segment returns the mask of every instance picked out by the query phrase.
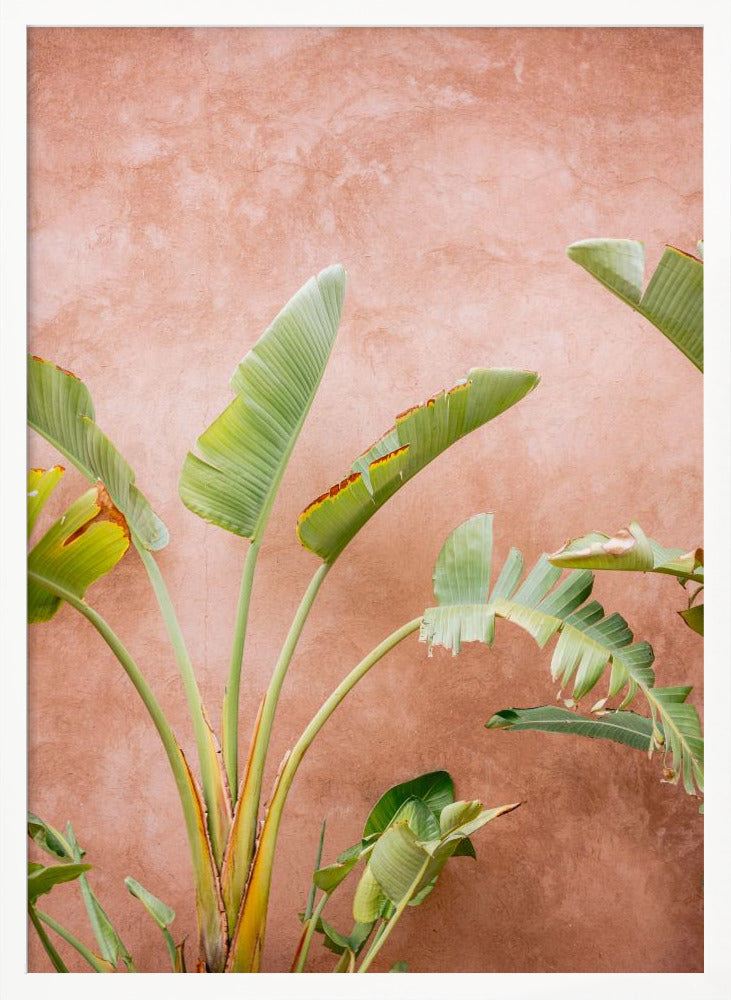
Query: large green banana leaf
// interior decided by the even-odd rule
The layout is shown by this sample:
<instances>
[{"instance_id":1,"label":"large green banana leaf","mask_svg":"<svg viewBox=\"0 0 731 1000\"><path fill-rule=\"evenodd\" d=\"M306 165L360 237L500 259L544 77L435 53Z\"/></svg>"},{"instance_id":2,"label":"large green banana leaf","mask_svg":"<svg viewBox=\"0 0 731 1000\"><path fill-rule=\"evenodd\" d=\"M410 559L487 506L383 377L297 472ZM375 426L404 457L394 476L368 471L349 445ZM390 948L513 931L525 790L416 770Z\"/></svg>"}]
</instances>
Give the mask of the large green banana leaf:
<instances>
[{"instance_id":1,"label":"large green banana leaf","mask_svg":"<svg viewBox=\"0 0 731 1000\"><path fill-rule=\"evenodd\" d=\"M654 725L652 719L627 711L609 711L590 717L581 716L569 709L550 705L524 709L519 708L500 710L486 724L486 728L519 731L535 731L584 736L593 739L604 739L649 752L653 745L653 735Z\"/></svg>"},{"instance_id":2,"label":"large green banana leaf","mask_svg":"<svg viewBox=\"0 0 731 1000\"><path fill-rule=\"evenodd\" d=\"M454 856L461 842L492 820L518 807L518 802L485 811L479 801L451 803L440 812L438 828L429 810L416 799L414 804L407 802L394 819L391 825L380 835L371 852L355 893L353 904L353 917L359 923L366 923L379 918L385 904L399 905L408 899L413 901L426 890L430 890L450 857Z\"/></svg>"},{"instance_id":3,"label":"large green banana leaf","mask_svg":"<svg viewBox=\"0 0 731 1000\"><path fill-rule=\"evenodd\" d=\"M354 959L361 951L379 917L390 919L394 912L394 904L375 877L369 860L384 837L390 838L394 829L405 825L418 841L418 858L431 864L429 877L409 894L408 906L419 906L434 888L441 870L449 857L464 855L474 858L476 853L468 834L515 806L503 806L496 810L483 811L479 802L454 802L454 782L447 771L431 771L387 789L373 808L366 821L361 841L340 854L335 863L315 870L312 885L330 896L362 859L367 862L355 893L354 910L369 919L356 921L349 935L342 934L322 918L318 919L315 932L324 935L324 945L336 954ZM403 861L393 871L393 878L403 886L411 871ZM388 850L382 858L387 867L394 863ZM385 878L389 891L393 888L386 874Z\"/></svg>"},{"instance_id":4,"label":"large green banana leaf","mask_svg":"<svg viewBox=\"0 0 731 1000\"><path fill-rule=\"evenodd\" d=\"M617 296L655 325L699 370L703 371L703 261L668 245L643 295L642 290L645 267L645 252L643 244L635 240L615 239L591 239L577 242L567 248L567 256L585 269Z\"/></svg>"},{"instance_id":5,"label":"large green banana leaf","mask_svg":"<svg viewBox=\"0 0 731 1000\"><path fill-rule=\"evenodd\" d=\"M493 642L495 617L506 618L526 630L542 648L554 635L559 635L551 663L551 675L565 689L572 687L571 696L574 703L593 691L610 666L607 698L626 692L620 708L628 706L639 688L650 706L653 722L653 747L662 747L676 779L681 777L689 794L703 787L703 741L697 709L686 702L690 687L656 688L653 667L654 653L647 642L632 644L633 636L625 620L617 613L607 616L598 601L588 601L594 580L589 570L572 570L560 583L561 571L543 556L520 584L522 557L517 550L511 550L491 592L486 592L486 581L491 580L492 546L492 515L484 514L468 520L449 536L438 558L433 582L438 605L425 611L420 638L432 647L442 645L458 653L461 641Z\"/></svg>"},{"instance_id":6,"label":"large green banana leaf","mask_svg":"<svg viewBox=\"0 0 731 1000\"><path fill-rule=\"evenodd\" d=\"M51 620L60 607L61 599L48 591L42 584L47 582L64 589L81 600L90 585L113 568L125 553L129 545L129 534L124 520L111 503L100 483L72 504L65 513L43 536L32 549L28 558L28 619L31 624ZM50 493L49 483L58 481L59 476L54 474L54 470L31 470L28 481L29 489L29 521L34 523L40 509L39 497L46 499Z\"/></svg>"},{"instance_id":7,"label":"large green banana leaf","mask_svg":"<svg viewBox=\"0 0 731 1000\"><path fill-rule=\"evenodd\" d=\"M327 562L333 562L358 531L398 489L453 443L514 405L538 384L538 376L532 372L508 369L472 369L464 381L399 415L393 427L353 463L350 475L308 506L299 517L297 531L300 542Z\"/></svg>"},{"instance_id":8,"label":"large green banana leaf","mask_svg":"<svg viewBox=\"0 0 731 1000\"><path fill-rule=\"evenodd\" d=\"M155 550L163 548L168 542L168 531L135 484L135 473L94 421L94 407L87 387L75 375L45 360L31 356L28 362L28 424L50 442L91 481L101 480L116 507L125 518L131 531L146 549Z\"/></svg>"},{"instance_id":9,"label":"large green banana leaf","mask_svg":"<svg viewBox=\"0 0 731 1000\"><path fill-rule=\"evenodd\" d=\"M344 301L346 276L342 266L334 265L309 280L286 305L236 369L230 383L236 397L196 441L199 456L188 452L180 478L180 496L188 508L204 519L234 533L255 540L261 536L286 465L315 396L335 340Z\"/></svg>"}]
</instances>

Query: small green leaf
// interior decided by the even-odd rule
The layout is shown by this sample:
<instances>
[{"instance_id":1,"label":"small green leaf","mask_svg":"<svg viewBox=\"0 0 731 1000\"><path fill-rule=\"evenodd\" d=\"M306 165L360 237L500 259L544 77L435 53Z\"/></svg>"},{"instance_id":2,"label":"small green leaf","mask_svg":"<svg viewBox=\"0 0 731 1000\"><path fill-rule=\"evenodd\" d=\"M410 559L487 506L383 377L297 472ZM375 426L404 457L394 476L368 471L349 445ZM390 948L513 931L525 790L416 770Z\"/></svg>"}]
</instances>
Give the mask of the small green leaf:
<instances>
[{"instance_id":1,"label":"small green leaf","mask_svg":"<svg viewBox=\"0 0 731 1000\"><path fill-rule=\"evenodd\" d=\"M700 604L678 612L685 622L693 631L702 636L704 635L704 605Z\"/></svg>"},{"instance_id":2,"label":"small green leaf","mask_svg":"<svg viewBox=\"0 0 731 1000\"><path fill-rule=\"evenodd\" d=\"M91 869L91 865L85 864L64 864L45 867L36 863L28 863L28 898L30 903L34 904L40 896L49 892L56 885L76 880L85 872Z\"/></svg>"},{"instance_id":3,"label":"small green leaf","mask_svg":"<svg viewBox=\"0 0 731 1000\"><path fill-rule=\"evenodd\" d=\"M454 788L451 776L445 771L433 771L394 786L384 793L373 808L366 822L363 834L364 839L383 832L393 821L398 812L409 799L414 798L421 800L437 818L444 807L454 801Z\"/></svg>"},{"instance_id":4,"label":"small green leaf","mask_svg":"<svg viewBox=\"0 0 731 1000\"><path fill-rule=\"evenodd\" d=\"M315 886L328 894L332 894L335 890L347 876L357 863L359 857L357 857L342 863L336 863L317 870L313 876L313 881Z\"/></svg>"},{"instance_id":5,"label":"small green leaf","mask_svg":"<svg viewBox=\"0 0 731 1000\"><path fill-rule=\"evenodd\" d=\"M85 875L80 877L80 887L85 906L94 935L100 949L102 957L114 967L121 959L127 968L134 971L132 959L130 954L101 904L92 889ZM71 850L72 856L79 863L86 852L77 841L70 821L67 825L66 838Z\"/></svg>"},{"instance_id":6,"label":"small green leaf","mask_svg":"<svg viewBox=\"0 0 731 1000\"><path fill-rule=\"evenodd\" d=\"M161 930L167 930L175 919L175 911L146 889L132 877L127 876L124 881L129 892L141 902Z\"/></svg>"},{"instance_id":7,"label":"small green leaf","mask_svg":"<svg viewBox=\"0 0 731 1000\"><path fill-rule=\"evenodd\" d=\"M32 812L28 812L27 817L28 834L40 848L53 857L63 860L71 861L75 860L68 845L60 832Z\"/></svg>"}]
</instances>

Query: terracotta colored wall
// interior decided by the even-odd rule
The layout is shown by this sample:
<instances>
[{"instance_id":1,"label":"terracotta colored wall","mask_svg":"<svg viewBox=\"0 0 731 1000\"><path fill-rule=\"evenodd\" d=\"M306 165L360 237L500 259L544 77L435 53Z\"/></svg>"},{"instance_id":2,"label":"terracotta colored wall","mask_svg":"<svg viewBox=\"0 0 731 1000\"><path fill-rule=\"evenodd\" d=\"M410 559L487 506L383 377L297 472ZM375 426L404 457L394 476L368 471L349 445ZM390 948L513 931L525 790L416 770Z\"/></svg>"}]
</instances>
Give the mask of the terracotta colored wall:
<instances>
[{"instance_id":1,"label":"terracotta colored wall","mask_svg":"<svg viewBox=\"0 0 731 1000\"><path fill-rule=\"evenodd\" d=\"M543 383L526 401L440 459L369 524L331 574L305 633L283 695L273 750L277 761L342 674L382 637L430 603L433 562L446 533L476 511L495 510L499 555L516 543L530 560L592 526L612 530L636 516L650 534L682 547L697 543L701 520L701 377L662 337L565 259L566 244L594 234L643 238L653 267L665 240L690 249L701 234L701 32L682 29L442 30L34 29L30 36L31 349L81 374L93 392L100 422L128 457L173 537L160 560L185 626L205 697L217 725L244 544L190 515L177 498L177 477L187 447L228 399L227 381L235 365L286 299L316 269L341 260L350 274L345 318L331 365L286 477L260 563L242 708L247 731L274 657L316 561L293 538L294 519L401 410L480 365L535 367ZM408 915L384 952L384 965L404 956L414 971L693 971L702 969L701 825L695 801L659 781L660 765L622 747L485 731L482 724L498 708L552 701L548 653L506 624L492 651L471 646L455 662L410 641L379 666L339 710L303 765L287 809L276 871L265 967L288 968L322 817L328 816L327 860L354 841L375 798L392 783L432 768L450 768L461 796L496 804L522 798L525 807L478 835L478 860L455 862L429 903ZM70 818L95 867L95 886L143 968L165 970L163 942L121 884L129 872L176 908L176 935L194 934L188 859L174 789L156 738L125 677L97 636L67 607L53 625L32 631L30 650L30 800L34 809L58 825ZM702 703L701 645L674 614L682 595L672 579L603 577L595 593L654 645L662 683L693 682ZM179 683L141 566L132 555L91 594L148 672L185 746L192 742ZM76 892L57 890L48 908L88 938ZM54 462L52 450L33 439L32 463ZM63 500L81 490L80 476L68 472ZM330 954L316 950L318 970L331 968ZM32 941L31 968L47 968Z\"/></svg>"}]
</instances>

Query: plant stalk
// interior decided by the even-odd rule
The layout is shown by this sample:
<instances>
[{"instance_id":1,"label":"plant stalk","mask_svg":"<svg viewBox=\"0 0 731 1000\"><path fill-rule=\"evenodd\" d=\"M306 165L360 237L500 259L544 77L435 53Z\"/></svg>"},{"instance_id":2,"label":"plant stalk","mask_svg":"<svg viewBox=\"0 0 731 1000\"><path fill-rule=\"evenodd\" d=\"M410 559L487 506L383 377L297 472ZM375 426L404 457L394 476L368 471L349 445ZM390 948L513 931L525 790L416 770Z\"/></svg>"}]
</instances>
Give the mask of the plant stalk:
<instances>
[{"instance_id":1,"label":"plant stalk","mask_svg":"<svg viewBox=\"0 0 731 1000\"><path fill-rule=\"evenodd\" d=\"M28 577L69 603L89 621L103 638L122 666L139 695L156 728L169 761L183 810L196 883L196 898L200 931L207 963L211 969L222 964L225 959L225 932L221 922L220 895L215 865L202 824L202 816L198 797L184 757L166 717L142 672L122 642L103 617L85 602L72 593L29 570Z\"/></svg>"},{"instance_id":2,"label":"plant stalk","mask_svg":"<svg viewBox=\"0 0 731 1000\"><path fill-rule=\"evenodd\" d=\"M203 704L193 668L176 614L161 572L151 552L132 537L149 577L162 614L188 701L200 764L203 793L207 811L207 823L216 864L220 869L231 820L230 799L226 792L219 757L219 748Z\"/></svg>"},{"instance_id":3,"label":"plant stalk","mask_svg":"<svg viewBox=\"0 0 731 1000\"><path fill-rule=\"evenodd\" d=\"M305 909L305 919L309 919L312 915L314 908L314 903L316 892L316 886L314 880L314 874L317 872L321 865L326 827L326 820L324 819L322 824L315 864L313 874L313 878Z\"/></svg>"},{"instance_id":4,"label":"plant stalk","mask_svg":"<svg viewBox=\"0 0 731 1000\"><path fill-rule=\"evenodd\" d=\"M68 973L69 970L48 936L40 921L33 905L29 903L28 908L29 917L53 966L54 970L59 973Z\"/></svg>"},{"instance_id":5,"label":"plant stalk","mask_svg":"<svg viewBox=\"0 0 731 1000\"><path fill-rule=\"evenodd\" d=\"M275 714L283 683L303 628L318 592L330 568L330 564L324 562L314 574L299 606L276 664L263 702L259 724L256 730L239 802L240 815L236 819L232 833L236 841L228 847L235 852L237 859L237 871L247 874L253 857L264 770ZM242 879L238 879L239 884L227 884L224 871L224 894L227 899L227 907L233 912L238 912L244 889Z\"/></svg>"},{"instance_id":6,"label":"plant stalk","mask_svg":"<svg viewBox=\"0 0 731 1000\"><path fill-rule=\"evenodd\" d=\"M303 973L310 947L317 923L326 904L329 898L328 894L323 894L309 919L306 933L302 948L298 957L295 967L292 971L295 973Z\"/></svg>"},{"instance_id":7,"label":"plant stalk","mask_svg":"<svg viewBox=\"0 0 731 1000\"><path fill-rule=\"evenodd\" d=\"M53 930L78 952L97 973L106 973L114 970L105 967L108 963L96 956L84 943L79 940L53 918L49 915L36 909L36 913L39 919Z\"/></svg>"},{"instance_id":8,"label":"plant stalk","mask_svg":"<svg viewBox=\"0 0 731 1000\"><path fill-rule=\"evenodd\" d=\"M430 862L431 858L427 857L407 892L396 908L392 918L385 924L380 935L377 935L357 972L362 974L367 971L391 933L395 925L413 896Z\"/></svg>"},{"instance_id":9,"label":"plant stalk","mask_svg":"<svg viewBox=\"0 0 731 1000\"><path fill-rule=\"evenodd\" d=\"M231 947L232 953L229 960L233 971L256 971L263 943L273 862L279 827L286 799L299 766L307 750L332 714L349 692L377 662L404 639L419 629L422 621L421 616L402 626L375 647L345 678L322 705L300 737L287 760L275 788L261 835L241 915Z\"/></svg>"},{"instance_id":10,"label":"plant stalk","mask_svg":"<svg viewBox=\"0 0 731 1000\"><path fill-rule=\"evenodd\" d=\"M224 695L222 717L222 753L232 800L235 805L238 788L238 730L240 685L251 594L260 544L258 540L250 544L245 559L240 588L228 680Z\"/></svg>"}]
</instances>

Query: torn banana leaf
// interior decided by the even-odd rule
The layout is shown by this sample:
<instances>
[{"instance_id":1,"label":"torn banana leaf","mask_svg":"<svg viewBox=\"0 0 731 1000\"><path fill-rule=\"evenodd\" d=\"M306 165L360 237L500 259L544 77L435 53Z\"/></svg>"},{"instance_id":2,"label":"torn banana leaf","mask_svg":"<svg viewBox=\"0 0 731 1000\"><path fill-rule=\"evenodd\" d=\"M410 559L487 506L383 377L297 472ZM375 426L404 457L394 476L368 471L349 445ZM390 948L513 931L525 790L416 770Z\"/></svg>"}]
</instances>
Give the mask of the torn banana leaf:
<instances>
[{"instance_id":1,"label":"torn banana leaf","mask_svg":"<svg viewBox=\"0 0 731 1000\"><path fill-rule=\"evenodd\" d=\"M70 461L91 481L102 481L114 505L125 518L131 531L147 550L162 549L168 542L168 530L135 484L134 472L113 444L95 423L95 415L90 393L82 381L72 373L38 357L30 356L28 362L28 424Z\"/></svg>"},{"instance_id":2,"label":"torn banana leaf","mask_svg":"<svg viewBox=\"0 0 731 1000\"><path fill-rule=\"evenodd\" d=\"M28 558L28 619L31 624L51 620L60 607L61 599L44 588L44 582L60 587L79 599L83 598L89 586L112 569L126 552L129 545L129 534L125 520L113 504L103 486L99 482L95 487L83 494L33 547ZM32 470L28 480L43 490L50 480L44 476L38 477L39 470ZM38 514L36 499L29 488L29 506L33 505L35 518Z\"/></svg>"},{"instance_id":3,"label":"torn banana leaf","mask_svg":"<svg viewBox=\"0 0 731 1000\"><path fill-rule=\"evenodd\" d=\"M420 637L430 647L443 646L458 654L462 642L480 641L490 646L494 639L496 616L513 622L529 633L541 648L558 635L551 663L551 674L576 702L591 692L610 669L607 698L625 692L620 709L630 704L639 688L648 702L654 723L653 748L662 748L669 769L675 778L681 778L689 794L703 788L703 741L697 710L685 702L690 688L655 688L652 647L646 642L633 643L633 635L626 621L617 613L606 616L599 602L589 601L594 579L589 569L573 570L562 579L562 571L543 556L521 582L523 561L520 551L512 548L491 590L493 535L493 515L483 513L461 524L447 539L439 555L434 576L434 588L438 606L425 610Z\"/></svg>"},{"instance_id":4,"label":"torn banana leaf","mask_svg":"<svg viewBox=\"0 0 731 1000\"><path fill-rule=\"evenodd\" d=\"M645 267L645 252L643 244L635 240L615 239L591 239L577 242L567 247L567 255L591 274L608 289L656 326L699 370L703 372L703 261L668 245L643 295L642 290Z\"/></svg>"},{"instance_id":5,"label":"torn banana leaf","mask_svg":"<svg viewBox=\"0 0 731 1000\"><path fill-rule=\"evenodd\" d=\"M551 564L564 568L576 568L606 570L651 572L672 575L682 581L704 582L703 548L687 551L677 548L666 548L654 540L647 537L638 523L632 521L627 528L621 529L611 536L600 532L593 532L565 543L562 548L548 557Z\"/></svg>"},{"instance_id":6,"label":"torn banana leaf","mask_svg":"<svg viewBox=\"0 0 731 1000\"><path fill-rule=\"evenodd\" d=\"M236 369L230 382L235 398L196 441L197 454L188 452L181 475L179 489L184 505L203 519L238 535L255 540L260 538L288 461L315 396L328 361L340 321L347 279L343 268L336 264L310 279L285 306Z\"/></svg>"},{"instance_id":7,"label":"torn banana leaf","mask_svg":"<svg viewBox=\"0 0 731 1000\"><path fill-rule=\"evenodd\" d=\"M327 562L333 562L364 524L409 480L456 441L499 415L518 402L538 384L536 373L509 369L472 369L465 380L399 415L393 427L353 463L349 476L314 501L303 511L298 520L297 533L301 544Z\"/></svg>"}]
</instances>

